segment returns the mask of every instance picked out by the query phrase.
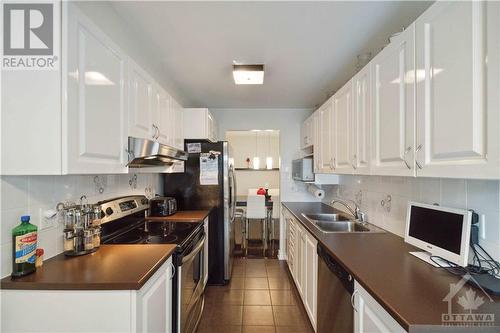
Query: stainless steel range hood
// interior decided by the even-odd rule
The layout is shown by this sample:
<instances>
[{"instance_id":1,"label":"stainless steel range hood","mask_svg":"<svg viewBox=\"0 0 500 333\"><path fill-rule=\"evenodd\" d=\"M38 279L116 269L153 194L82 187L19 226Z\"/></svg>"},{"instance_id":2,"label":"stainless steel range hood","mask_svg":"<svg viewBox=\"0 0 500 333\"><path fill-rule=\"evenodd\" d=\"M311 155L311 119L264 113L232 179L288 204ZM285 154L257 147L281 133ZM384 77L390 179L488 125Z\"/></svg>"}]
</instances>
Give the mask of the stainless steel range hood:
<instances>
[{"instance_id":1,"label":"stainless steel range hood","mask_svg":"<svg viewBox=\"0 0 500 333\"><path fill-rule=\"evenodd\" d=\"M129 154L127 167L135 168L161 166L170 166L179 161L186 161L188 157L188 153L170 146L162 144L158 142L146 139L132 137L128 137L128 154Z\"/></svg>"}]
</instances>

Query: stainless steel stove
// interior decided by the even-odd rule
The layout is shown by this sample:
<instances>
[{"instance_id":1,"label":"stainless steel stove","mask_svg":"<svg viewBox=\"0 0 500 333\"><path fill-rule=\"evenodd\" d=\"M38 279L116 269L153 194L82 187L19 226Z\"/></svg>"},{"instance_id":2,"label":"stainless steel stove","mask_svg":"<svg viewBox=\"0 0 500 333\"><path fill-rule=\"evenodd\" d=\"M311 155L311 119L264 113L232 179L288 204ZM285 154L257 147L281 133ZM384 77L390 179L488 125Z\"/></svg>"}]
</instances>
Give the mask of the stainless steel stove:
<instances>
[{"instance_id":1,"label":"stainless steel stove","mask_svg":"<svg viewBox=\"0 0 500 333\"><path fill-rule=\"evenodd\" d=\"M204 251L205 237L203 223L179 222L167 222L149 221L147 218L149 206L147 198L143 196L127 196L99 202L102 220L101 229L102 244L176 244L173 260L176 270L172 280L173 286L173 325L172 332L187 333L195 332L203 311L204 301L205 278Z\"/></svg>"}]
</instances>

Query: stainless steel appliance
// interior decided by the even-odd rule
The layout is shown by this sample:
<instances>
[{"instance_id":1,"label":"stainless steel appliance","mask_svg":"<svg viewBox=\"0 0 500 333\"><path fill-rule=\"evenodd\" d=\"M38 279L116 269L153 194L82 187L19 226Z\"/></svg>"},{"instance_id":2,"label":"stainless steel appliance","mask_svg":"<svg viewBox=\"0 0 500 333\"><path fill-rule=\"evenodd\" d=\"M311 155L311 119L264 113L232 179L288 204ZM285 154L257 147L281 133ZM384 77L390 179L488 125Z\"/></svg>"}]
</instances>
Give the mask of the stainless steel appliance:
<instances>
[{"instance_id":1,"label":"stainless steel appliance","mask_svg":"<svg viewBox=\"0 0 500 333\"><path fill-rule=\"evenodd\" d=\"M348 271L344 269L340 263L339 263L327 253L327 250L318 244L318 284L317 329L317 333L340 333L347 332L352 333L354 328L353 322L354 318L351 300L354 288L354 280Z\"/></svg>"},{"instance_id":2,"label":"stainless steel appliance","mask_svg":"<svg viewBox=\"0 0 500 333\"><path fill-rule=\"evenodd\" d=\"M149 200L150 204L150 216L159 217L174 215L177 211L177 202L175 198L171 197L158 197L153 198Z\"/></svg>"},{"instance_id":3,"label":"stainless steel appliance","mask_svg":"<svg viewBox=\"0 0 500 333\"><path fill-rule=\"evenodd\" d=\"M292 161L292 176L294 180L306 182L313 182L315 178L314 179L313 161L313 157L303 157L305 158L296 159Z\"/></svg>"},{"instance_id":4,"label":"stainless steel appliance","mask_svg":"<svg viewBox=\"0 0 500 333\"><path fill-rule=\"evenodd\" d=\"M203 223L179 222L149 222L147 218L147 212L149 208L148 200L143 196L128 196L100 202L104 222L101 226L102 230L101 239L104 244L177 244L173 256L173 264L175 272L172 278L173 293L172 310L173 325L172 332L190 333L195 332L203 311L205 283L204 246L206 239Z\"/></svg>"},{"instance_id":5,"label":"stainless steel appliance","mask_svg":"<svg viewBox=\"0 0 500 333\"><path fill-rule=\"evenodd\" d=\"M137 168L157 166L169 166L177 162L186 160L188 156L186 152L167 145L162 144L156 141L146 139L142 138L128 137L128 147L127 151L128 155L128 167ZM155 130L158 131L158 129L155 125ZM158 132L157 136L159 136Z\"/></svg>"},{"instance_id":6,"label":"stainless steel appliance","mask_svg":"<svg viewBox=\"0 0 500 333\"><path fill-rule=\"evenodd\" d=\"M176 197L179 209L186 210L210 210L209 221L209 260L208 264L209 268L208 283L214 285L226 284L230 280L232 268L234 243L234 216L236 205L236 181L233 168L231 148L227 142L213 142L194 140L185 140L186 150L197 151L190 153L185 165L185 172L181 174L163 174L164 187L164 196ZM203 185L200 181L200 153L208 153L218 157L218 183L214 185ZM188 144L191 148L187 150Z\"/></svg>"}]
</instances>

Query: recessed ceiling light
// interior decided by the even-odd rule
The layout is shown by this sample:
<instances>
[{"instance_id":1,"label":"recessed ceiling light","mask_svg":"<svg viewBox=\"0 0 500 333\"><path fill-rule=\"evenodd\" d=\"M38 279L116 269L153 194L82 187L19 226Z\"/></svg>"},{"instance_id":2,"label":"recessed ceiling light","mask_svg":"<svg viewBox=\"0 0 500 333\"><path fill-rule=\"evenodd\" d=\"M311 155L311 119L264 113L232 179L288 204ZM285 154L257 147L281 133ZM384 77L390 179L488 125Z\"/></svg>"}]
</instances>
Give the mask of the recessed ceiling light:
<instances>
[{"instance_id":1,"label":"recessed ceiling light","mask_svg":"<svg viewBox=\"0 0 500 333\"><path fill-rule=\"evenodd\" d=\"M264 65L260 64L249 65L237 64L233 64L233 77L236 84L263 84L264 78Z\"/></svg>"}]
</instances>

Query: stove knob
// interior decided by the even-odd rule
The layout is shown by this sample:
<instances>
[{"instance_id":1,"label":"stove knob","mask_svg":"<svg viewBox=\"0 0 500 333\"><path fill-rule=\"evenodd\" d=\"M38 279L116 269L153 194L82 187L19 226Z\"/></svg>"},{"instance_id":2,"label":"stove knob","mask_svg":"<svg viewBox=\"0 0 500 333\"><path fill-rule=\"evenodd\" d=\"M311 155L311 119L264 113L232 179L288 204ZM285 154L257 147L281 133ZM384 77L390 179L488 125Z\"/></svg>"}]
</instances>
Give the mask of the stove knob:
<instances>
[{"instance_id":1,"label":"stove knob","mask_svg":"<svg viewBox=\"0 0 500 333\"><path fill-rule=\"evenodd\" d=\"M148 203L148 199L144 198L142 200L141 198L141 203L142 205L146 205Z\"/></svg>"},{"instance_id":2,"label":"stove knob","mask_svg":"<svg viewBox=\"0 0 500 333\"><path fill-rule=\"evenodd\" d=\"M106 208L106 211L105 211L108 216L112 214L113 214L113 209L110 207Z\"/></svg>"},{"instance_id":3,"label":"stove knob","mask_svg":"<svg viewBox=\"0 0 500 333\"><path fill-rule=\"evenodd\" d=\"M106 216L105 212L101 210L100 215L100 217L101 219L105 217Z\"/></svg>"}]
</instances>

